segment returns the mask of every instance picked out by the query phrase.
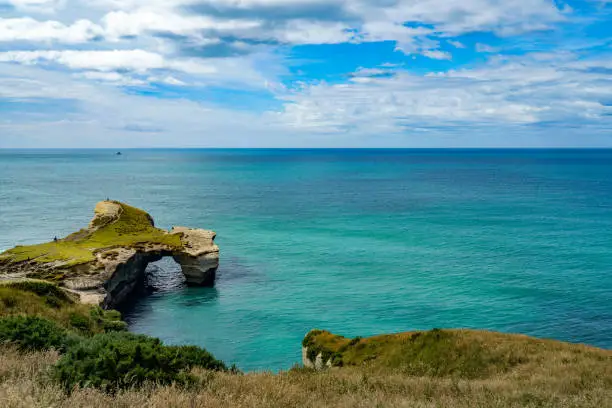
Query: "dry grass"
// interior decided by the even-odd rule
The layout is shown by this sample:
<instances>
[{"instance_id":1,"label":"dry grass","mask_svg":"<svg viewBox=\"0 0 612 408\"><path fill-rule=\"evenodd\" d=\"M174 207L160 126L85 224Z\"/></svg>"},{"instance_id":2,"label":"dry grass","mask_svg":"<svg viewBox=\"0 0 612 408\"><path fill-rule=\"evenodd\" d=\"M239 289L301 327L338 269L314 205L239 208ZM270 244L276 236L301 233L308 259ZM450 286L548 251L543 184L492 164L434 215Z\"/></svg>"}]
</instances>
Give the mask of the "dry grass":
<instances>
[{"instance_id":1,"label":"dry grass","mask_svg":"<svg viewBox=\"0 0 612 408\"><path fill-rule=\"evenodd\" d=\"M64 394L60 388L47 380L46 373L58 357L52 352L20 355L12 348L0 348L0 406L8 408L27 407L86 407L99 408L128 407L209 407L213 408L272 407L450 407L587 407L612 408L612 364L606 359L586 358L580 353L551 351L543 354L543 360L526 364L506 374L498 374L486 379L470 380L430 377L413 377L391 369L353 367L338 368L322 372L299 369L278 374L258 373L239 375L201 371L194 372L201 378L201 384L191 389L149 386L142 389L123 392L113 396L90 389L75 390L71 395Z\"/></svg>"}]
</instances>

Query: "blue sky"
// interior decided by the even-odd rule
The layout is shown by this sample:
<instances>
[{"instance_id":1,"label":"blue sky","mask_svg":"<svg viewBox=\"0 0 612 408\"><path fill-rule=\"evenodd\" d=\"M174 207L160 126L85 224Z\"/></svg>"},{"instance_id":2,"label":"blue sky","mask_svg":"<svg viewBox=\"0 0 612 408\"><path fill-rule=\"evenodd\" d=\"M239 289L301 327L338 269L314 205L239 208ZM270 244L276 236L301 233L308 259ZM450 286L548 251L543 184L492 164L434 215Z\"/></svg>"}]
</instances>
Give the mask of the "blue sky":
<instances>
[{"instance_id":1,"label":"blue sky","mask_svg":"<svg viewBox=\"0 0 612 408\"><path fill-rule=\"evenodd\" d=\"M0 147L607 147L612 147L612 0L126 0L0 0Z\"/></svg>"}]
</instances>

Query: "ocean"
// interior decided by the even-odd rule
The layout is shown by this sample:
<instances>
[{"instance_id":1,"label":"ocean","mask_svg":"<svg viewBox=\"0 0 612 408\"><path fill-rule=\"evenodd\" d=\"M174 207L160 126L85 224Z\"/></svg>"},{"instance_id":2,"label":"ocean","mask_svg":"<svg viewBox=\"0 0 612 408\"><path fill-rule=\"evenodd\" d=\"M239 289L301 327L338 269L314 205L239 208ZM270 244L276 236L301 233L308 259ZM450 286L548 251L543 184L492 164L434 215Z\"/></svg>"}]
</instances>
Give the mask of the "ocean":
<instances>
[{"instance_id":1,"label":"ocean","mask_svg":"<svg viewBox=\"0 0 612 408\"><path fill-rule=\"evenodd\" d=\"M312 328L326 329L349 337L432 328L475 328L523 334L612 348L612 150L166 150L124 150L120 156L111 150L0 150L0 251L18 244L32 244L68 234L88 224L96 202L110 197L147 210L161 228L182 225L216 230L222 256L215 288L186 288L178 267L170 258L149 267L151 292L126 307L125 314L131 331L156 336L170 344L197 344L210 350L215 356L244 370L277 370L289 368L301 360L301 339Z\"/></svg>"}]
</instances>

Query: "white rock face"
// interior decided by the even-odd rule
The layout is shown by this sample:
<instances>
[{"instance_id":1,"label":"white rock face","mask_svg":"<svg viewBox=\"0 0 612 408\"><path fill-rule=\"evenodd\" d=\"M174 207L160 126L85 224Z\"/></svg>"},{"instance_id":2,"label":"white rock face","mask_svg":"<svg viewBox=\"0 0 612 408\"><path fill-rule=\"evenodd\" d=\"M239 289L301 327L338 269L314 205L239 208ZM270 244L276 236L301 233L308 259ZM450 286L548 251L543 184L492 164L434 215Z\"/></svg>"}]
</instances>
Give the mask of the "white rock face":
<instances>
[{"instance_id":1,"label":"white rock face","mask_svg":"<svg viewBox=\"0 0 612 408\"><path fill-rule=\"evenodd\" d=\"M219 263L219 247L213 242L216 234L212 231L182 227L173 227L170 233L182 233L183 251L173 255L174 259L181 267L183 273L189 285L209 285L214 282L215 276Z\"/></svg>"},{"instance_id":2,"label":"white rock face","mask_svg":"<svg viewBox=\"0 0 612 408\"><path fill-rule=\"evenodd\" d=\"M332 367L331 360L323 362L322 353L319 353L316 357L314 363L308 356L308 350L306 347L302 347L302 361L304 366L308 368L313 368L317 370L321 370Z\"/></svg>"}]
</instances>

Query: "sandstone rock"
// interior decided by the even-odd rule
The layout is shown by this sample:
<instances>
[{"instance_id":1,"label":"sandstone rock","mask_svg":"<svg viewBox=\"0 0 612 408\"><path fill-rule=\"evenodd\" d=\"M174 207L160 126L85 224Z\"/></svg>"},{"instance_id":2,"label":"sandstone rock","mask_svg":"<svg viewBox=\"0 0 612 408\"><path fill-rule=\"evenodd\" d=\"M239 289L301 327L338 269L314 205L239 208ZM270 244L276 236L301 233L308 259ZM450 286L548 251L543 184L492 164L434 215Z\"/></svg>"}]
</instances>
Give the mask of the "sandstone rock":
<instances>
[{"instance_id":1,"label":"sandstone rock","mask_svg":"<svg viewBox=\"0 0 612 408\"><path fill-rule=\"evenodd\" d=\"M19 246L0 254L0 274L50 280L58 283L74 292L81 294L82 299L91 302L99 300L104 307L112 308L125 301L134 290L143 280L147 265L166 256L172 256L181 267L188 285L213 285L219 261L219 248L214 242L215 232L176 226L170 232L155 228L152 217L146 212L117 201L104 201L96 204L94 217L87 227L64 238L43 244L28 246Z\"/></svg>"}]
</instances>

